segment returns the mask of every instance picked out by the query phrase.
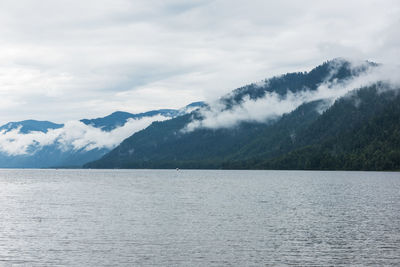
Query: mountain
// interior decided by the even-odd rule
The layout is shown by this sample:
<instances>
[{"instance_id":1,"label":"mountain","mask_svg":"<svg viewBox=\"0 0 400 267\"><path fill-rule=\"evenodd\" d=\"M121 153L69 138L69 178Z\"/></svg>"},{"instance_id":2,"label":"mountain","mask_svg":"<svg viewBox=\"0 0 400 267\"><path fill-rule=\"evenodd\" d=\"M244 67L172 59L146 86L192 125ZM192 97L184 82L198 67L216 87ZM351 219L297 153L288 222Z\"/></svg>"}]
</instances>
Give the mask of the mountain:
<instances>
[{"instance_id":1,"label":"mountain","mask_svg":"<svg viewBox=\"0 0 400 267\"><path fill-rule=\"evenodd\" d=\"M399 87L396 91L390 90L382 93L376 85L370 87L359 89L356 94L338 101L309 127L300 139L298 148L279 157L250 164L255 168L284 169L363 170L400 170L400 102ZM360 104L354 105L355 101Z\"/></svg>"},{"instance_id":2,"label":"mountain","mask_svg":"<svg viewBox=\"0 0 400 267\"><path fill-rule=\"evenodd\" d=\"M65 150L61 149L57 143L41 147L33 147L25 154L9 154L4 152L0 152L0 168L40 168L63 167L78 167L87 162L97 159L108 152L110 150L104 148L98 149L94 149L87 151L83 149L69 149Z\"/></svg>"},{"instance_id":3,"label":"mountain","mask_svg":"<svg viewBox=\"0 0 400 267\"><path fill-rule=\"evenodd\" d=\"M125 138L137 131L147 127L152 121L169 119L183 114L204 105L204 102L195 102L178 110L168 109L157 110L136 114L118 111L102 118L90 119L83 119L79 121L58 124L47 121L42 121L28 120L17 122L10 122L0 127L0 167L7 168L36 168L59 167L77 167L99 158L108 152Z\"/></svg>"},{"instance_id":4,"label":"mountain","mask_svg":"<svg viewBox=\"0 0 400 267\"><path fill-rule=\"evenodd\" d=\"M63 127L63 124L58 124L51 122L47 121L27 120L23 120L25 121L15 122L10 122L2 126L0 126L0 131L8 132L12 130L19 129L20 132L24 134L34 131L44 132L45 133L50 129L57 129Z\"/></svg>"},{"instance_id":5,"label":"mountain","mask_svg":"<svg viewBox=\"0 0 400 267\"><path fill-rule=\"evenodd\" d=\"M85 119L79 120L87 125L90 125L96 128L100 128L105 131L110 131L116 128L120 127L124 125L128 119L139 119L145 117L150 117L154 116L159 115L167 117L174 117L178 115L179 111L172 109L164 109L160 110L156 110L143 113L135 114L119 111L113 113L107 116L101 118L91 119Z\"/></svg>"},{"instance_id":6,"label":"mountain","mask_svg":"<svg viewBox=\"0 0 400 267\"><path fill-rule=\"evenodd\" d=\"M101 118L91 119L85 119L79 120L87 125L90 125L97 128L100 128L105 131L110 131L114 129L122 126L126 123L128 119L140 119L144 117L152 117L158 115L171 118L188 113L196 109L205 105L206 104L200 101L198 102L193 102L179 110L173 109L163 109L150 111L142 113L134 114L126 112L118 111L111 114L107 116Z\"/></svg>"},{"instance_id":7,"label":"mountain","mask_svg":"<svg viewBox=\"0 0 400 267\"><path fill-rule=\"evenodd\" d=\"M399 150L399 115L396 108L400 103L396 94L398 90L391 85L377 81L360 87L367 76L380 65L367 61L357 65L342 59L337 59L323 63L309 72L290 73L238 88L220 99L217 104L209 104L194 112L165 121L152 123L149 127L134 134L100 159L84 165L88 168L221 168L229 169L344 169L387 170L400 169Z\"/></svg>"},{"instance_id":8,"label":"mountain","mask_svg":"<svg viewBox=\"0 0 400 267\"><path fill-rule=\"evenodd\" d=\"M243 123L237 127L230 129L225 128L212 130L206 129L201 129L188 133L182 133L180 130L184 128L191 120L191 114L175 118L167 121L154 123L144 130L137 133L125 140L116 148L99 160L85 165L85 167L94 168L209 168L220 168L220 165L225 158L233 155L245 145L250 143L264 133L269 131L274 134L268 135L272 143L275 138L280 138L282 132L288 133L297 128L303 126L291 123L299 118L311 121L319 115L314 108L318 103L310 103L299 108L279 123L270 125L262 123ZM274 128L274 131L269 129Z\"/></svg>"}]
</instances>

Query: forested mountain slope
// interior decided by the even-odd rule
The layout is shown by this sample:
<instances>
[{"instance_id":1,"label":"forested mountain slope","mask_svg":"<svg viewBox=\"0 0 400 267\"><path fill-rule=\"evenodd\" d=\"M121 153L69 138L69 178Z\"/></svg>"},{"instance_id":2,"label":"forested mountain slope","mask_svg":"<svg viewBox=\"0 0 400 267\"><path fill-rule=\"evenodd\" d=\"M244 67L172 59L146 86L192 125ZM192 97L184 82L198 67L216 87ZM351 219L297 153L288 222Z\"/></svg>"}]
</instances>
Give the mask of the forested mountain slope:
<instances>
[{"instance_id":1,"label":"forested mountain slope","mask_svg":"<svg viewBox=\"0 0 400 267\"><path fill-rule=\"evenodd\" d=\"M253 168L272 169L396 169L398 165L396 159L399 150L386 151L388 156L378 162L376 157L369 163L364 159L364 165L355 164L373 148L377 150L377 143L386 141L376 135L381 131L388 133L385 146L390 146L397 140L398 118L395 106L399 104L395 88L380 82L354 90L343 90L349 81L378 65L368 62L356 67L344 60L335 60L323 64L308 72L288 74L266 80L261 84L253 84L240 88L221 98L218 105L223 106L218 111L231 115L241 107L250 104L258 105L265 103L256 101L267 99L265 109L270 109L270 99L278 99L278 105L295 104L298 98L304 101L281 115L274 115L263 121L252 118L226 126L215 127L210 124L200 124L194 128L187 127L195 122L204 122L212 112L212 105L198 111L166 121L158 122L124 140L120 145L100 159L84 166L90 168L208 168L249 169ZM369 124L379 128L371 133L364 129ZM386 123L378 127L377 122L386 117ZM336 99L331 96L336 89L338 93ZM389 117L396 126L389 127ZM344 162L349 159L355 163Z\"/></svg>"}]
</instances>

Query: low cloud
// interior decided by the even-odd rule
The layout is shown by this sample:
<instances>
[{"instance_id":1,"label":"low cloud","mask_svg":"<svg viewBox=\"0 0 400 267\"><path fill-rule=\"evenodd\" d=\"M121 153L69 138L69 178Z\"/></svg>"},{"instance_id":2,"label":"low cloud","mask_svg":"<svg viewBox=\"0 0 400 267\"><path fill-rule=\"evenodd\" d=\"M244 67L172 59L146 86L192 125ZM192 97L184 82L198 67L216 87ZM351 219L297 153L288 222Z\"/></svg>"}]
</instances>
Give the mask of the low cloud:
<instances>
[{"instance_id":1,"label":"low cloud","mask_svg":"<svg viewBox=\"0 0 400 267\"><path fill-rule=\"evenodd\" d=\"M290 91L286 94L282 96L274 92L267 92L264 97L256 99L252 99L245 97L241 103L236 105L231 108L227 108L223 102L219 100L212 103L207 107L200 109L198 114L201 119L193 119L183 130L183 132L190 132L199 128L205 128L212 129L233 127L243 122L257 122L264 123L275 119L294 110L302 104L318 100L324 100L324 105L319 107L318 112L322 112L328 108L339 98L356 89L374 84L378 82L383 82L389 85L389 88L397 88L400 84L399 67L381 65L370 69L358 76L340 83L336 80L322 83L316 90L305 90L294 93ZM352 62L352 70L357 70L361 66L359 62ZM334 73L335 67L332 71Z\"/></svg>"},{"instance_id":2,"label":"low cloud","mask_svg":"<svg viewBox=\"0 0 400 267\"><path fill-rule=\"evenodd\" d=\"M125 139L135 133L145 128L155 121L162 121L171 118L158 115L151 117L146 117L139 119L130 119L122 126L110 131L103 131L102 129L87 125L79 121L70 121L65 123L64 127L57 129L49 129L46 133L35 131L25 134L21 133L19 128L7 132L6 130L0 131L0 151L11 156L32 154L46 146L55 145L59 149L63 151L74 150L82 150L89 151L95 149L111 149L118 145Z\"/></svg>"}]
</instances>

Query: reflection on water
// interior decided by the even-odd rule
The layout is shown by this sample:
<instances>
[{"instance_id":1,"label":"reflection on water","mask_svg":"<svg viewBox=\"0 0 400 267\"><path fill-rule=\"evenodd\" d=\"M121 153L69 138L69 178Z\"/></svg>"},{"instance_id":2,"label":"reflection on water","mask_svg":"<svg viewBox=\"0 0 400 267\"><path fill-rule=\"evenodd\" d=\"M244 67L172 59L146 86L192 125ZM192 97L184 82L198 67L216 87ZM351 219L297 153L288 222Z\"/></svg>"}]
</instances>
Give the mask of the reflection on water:
<instances>
[{"instance_id":1,"label":"reflection on water","mask_svg":"<svg viewBox=\"0 0 400 267\"><path fill-rule=\"evenodd\" d=\"M400 173L350 172L244 171L129 170L0 170L0 264L100 266L104 265L149 266L257 266L296 265L319 266L366 265L379 266L400 265Z\"/></svg>"}]
</instances>

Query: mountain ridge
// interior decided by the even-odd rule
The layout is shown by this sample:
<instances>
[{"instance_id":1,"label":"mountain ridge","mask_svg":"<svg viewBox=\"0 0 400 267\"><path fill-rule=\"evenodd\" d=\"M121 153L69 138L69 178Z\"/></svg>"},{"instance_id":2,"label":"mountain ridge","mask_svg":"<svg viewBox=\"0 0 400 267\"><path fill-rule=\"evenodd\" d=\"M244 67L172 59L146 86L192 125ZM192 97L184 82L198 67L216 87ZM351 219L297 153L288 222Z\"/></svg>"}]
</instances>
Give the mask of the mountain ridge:
<instances>
[{"instance_id":1,"label":"mountain ridge","mask_svg":"<svg viewBox=\"0 0 400 267\"><path fill-rule=\"evenodd\" d=\"M93 119L83 119L79 121L74 121L63 124L58 124L48 121L27 120L16 122L10 122L0 127L0 167L7 168L38 168L61 167L78 167L87 162L98 159L108 151L118 139L126 135L128 136L138 130L155 120L172 118L184 114L188 110L192 110L205 104L202 102L194 102L180 109L165 109L155 110L134 114L126 112L118 111L104 117Z\"/></svg>"},{"instance_id":2,"label":"mountain ridge","mask_svg":"<svg viewBox=\"0 0 400 267\"><path fill-rule=\"evenodd\" d=\"M14 122L9 122L1 126L0 127L0 131L2 131L9 132L9 131L18 129L22 133L28 133L34 131L38 131L46 133L49 129L57 129L63 127L63 124L59 124L48 121L43 121L35 120L29 119L31 120L26 120Z\"/></svg>"},{"instance_id":3,"label":"mountain ridge","mask_svg":"<svg viewBox=\"0 0 400 267\"><path fill-rule=\"evenodd\" d=\"M212 113L212 107L208 105L202 110L166 121L153 123L148 127L132 135L100 159L84 165L87 168L213 168L221 169L228 168L248 169L255 168L274 168L273 161L290 153L309 146L316 146L325 142L334 136L341 135L345 136L343 125L354 123L354 131L361 127L371 119L375 112L379 111L385 102L378 94L370 93L380 87L387 89L389 85L381 83L377 83L364 87L346 89L346 86L353 86L351 82L357 79L364 79L363 75L380 65L375 63L366 61L362 64L353 66L350 62L341 59L326 62L310 71L301 73L291 73L267 79L265 83L261 85L252 84L236 89L219 100L223 107ZM218 116L218 112L234 112L240 107L252 100L264 99L266 97L277 99L279 105L284 105L291 95L301 92L314 92L321 93L317 99L311 97L309 102L305 101L296 108L277 117L263 122L253 121L241 121L238 125L219 128L212 128L212 124L200 127L190 131L181 131L190 123L194 121L204 121L208 115ZM361 105L354 102L346 102L356 91L360 101L381 101L377 105L364 108L362 113L353 112L352 106ZM338 120L329 120L328 114L337 108L338 103L347 103L341 112L337 112ZM337 93L337 98L332 98L329 94L325 97L324 92ZM320 131L324 129L320 135L316 134L310 139L311 133ZM306 165L298 167L307 169ZM341 123L338 118L343 119Z\"/></svg>"}]
</instances>

